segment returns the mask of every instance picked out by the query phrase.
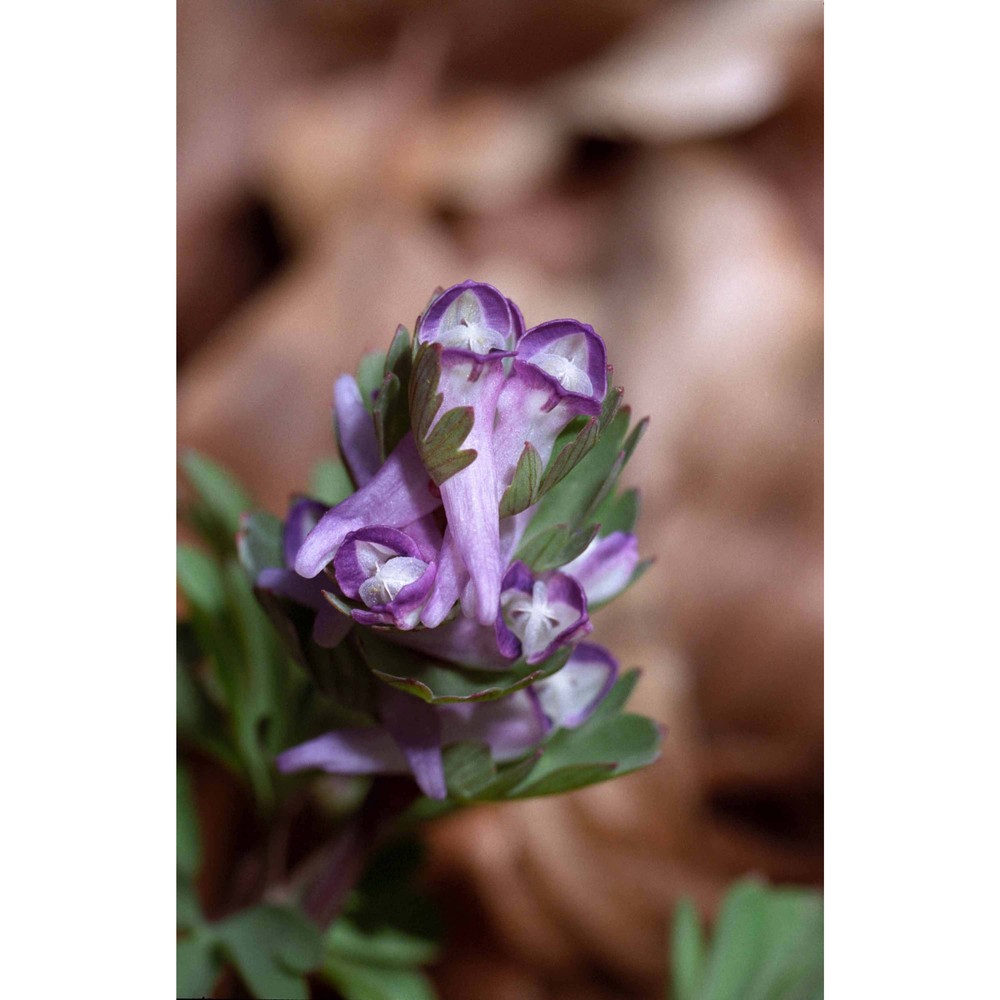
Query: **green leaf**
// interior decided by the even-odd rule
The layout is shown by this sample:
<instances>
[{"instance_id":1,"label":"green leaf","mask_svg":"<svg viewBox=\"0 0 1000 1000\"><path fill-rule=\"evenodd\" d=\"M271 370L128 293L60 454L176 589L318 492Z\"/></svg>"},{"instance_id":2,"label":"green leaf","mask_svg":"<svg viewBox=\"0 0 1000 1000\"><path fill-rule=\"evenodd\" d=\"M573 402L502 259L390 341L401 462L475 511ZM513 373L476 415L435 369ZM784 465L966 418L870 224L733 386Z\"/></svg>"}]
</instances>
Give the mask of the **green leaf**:
<instances>
[{"instance_id":1,"label":"green leaf","mask_svg":"<svg viewBox=\"0 0 1000 1000\"><path fill-rule=\"evenodd\" d=\"M618 531L629 533L633 532L639 513L639 497L637 489L629 489L615 496L610 494L595 512L593 518L600 526L599 536L605 537L613 532Z\"/></svg>"},{"instance_id":2,"label":"green leaf","mask_svg":"<svg viewBox=\"0 0 1000 1000\"><path fill-rule=\"evenodd\" d=\"M673 972L675 1000L818 1000L822 997L823 963L823 907L821 894L810 890L769 887L754 877L734 884L725 899L707 955L690 923L696 920L689 902L679 905L673 933Z\"/></svg>"},{"instance_id":3,"label":"green leaf","mask_svg":"<svg viewBox=\"0 0 1000 1000\"><path fill-rule=\"evenodd\" d=\"M607 491L608 482L615 483L615 466L622 451L630 417L630 410L625 407L617 411L600 436L559 482L546 491L545 477L542 484L543 497L527 531L523 545L528 543L536 535L561 522L571 529L576 529L584 523L587 513L594 505L594 500ZM545 476L548 477L553 466L551 462ZM595 429L599 422L592 418L592 425ZM573 447L572 441L564 449ZM587 426L578 433L583 434Z\"/></svg>"},{"instance_id":4,"label":"green leaf","mask_svg":"<svg viewBox=\"0 0 1000 1000\"><path fill-rule=\"evenodd\" d=\"M474 449L459 450L462 444L468 436L474 424L474 412L471 406L452 408L443 414L427 437L419 443L419 450L426 469L436 485L440 486L456 473L471 464L478 457Z\"/></svg>"},{"instance_id":5,"label":"green leaf","mask_svg":"<svg viewBox=\"0 0 1000 1000\"><path fill-rule=\"evenodd\" d=\"M423 462L430 476L438 486L476 459L476 450L459 450L472 428L474 417L472 407L456 407L446 413L434 424L435 419L443 401L443 394L438 391L441 369L441 347L436 344L424 344L418 349L409 386L409 407L414 437Z\"/></svg>"},{"instance_id":6,"label":"green leaf","mask_svg":"<svg viewBox=\"0 0 1000 1000\"><path fill-rule=\"evenodd\" d=\"M601 702L590 718L591 723L604 719L608 719L621 713L632 693L641 675L641 671L637 668L632 668L618 678L611 690Z\"/></svg>"},{"instance_id":7,"label":"green leaf","mask_svg":"<svg viewBox=\"0 0 1000 1000\"><path fill-rule=\"evenodd\" d=\"M598 530L598 525L594 524L586 528L571 530L569 526L564 524L557 524L548 529L530 537L520 545L517 556L536 572L542 572L563 566L574 559L584 551L596 535Z\"/></svg>"},{"instance_id":8,"label":"green leaf","mask_svg":"<svg viewBox=\"0 0 1000 1000\"><path fill-rule=\"evenodd\" d=\"M607 717L593 717L577 729L560 729L545 743L542 757L526 783L515 788L510 798L522 798L565 791L623 775L653 762L659 757L660 730L652 720L636 715L624 714Z\"/></svg>"},{"instance_id":9,"label":"green leaf","mask_svg":"<svg viewBox=\"0 0 1000 1000\"><path fill-rule=\"evenodd\" d=\"M204 552L181 544L177 551L177 565L178 583L182 591L192 605L207 614L219 614L225 607L225 590L221 571L218 563Z\"/></svg>"},{"instance_id":10,"label":"green leaf","mask_svg":"<svg viewBox=\"0 0 1000 1000\"><path fill-rule=\"evenodd\" d=\"M310 991L303 975L318 968L323 960L323 942L320 930L299 911L286 907L264 905L245 910L211 927L212 932L256 998L287 998L291 1000L308 1000Z\"/></svg>"},{"instance_id":11,"label":"green leaf","mask_svg":"<svg viewBox=\"0 0 1000 1000\"><path fill-rule=\"evenodd\" d=\"M373 410L376 439L383 460L390 454L409 429L409 418L406 395L397 376L390 372L385 377L375 399Z\"/></svg>"},{"instance_id":12,"label":"green leaf","mask_svg":"<svg viewBox=\"0 0 1000 1000\"><path fill-rule=\"evenodd\" d=\"M538 452L530 442L526 442L517 464L511 484L504 493L499 508L499 517L504 518L518 514L534 504L538 498L542 473L541 459Z\"/></svg>"},{"instance_id":13,"label":"green leaf","mask_svg":"<svg viewBox=\"0 0 1000 1000\"><path fill-rule=\"evenodd\" d=\"M704 969L706 954L702 932L697 912L692 902L683 898L675 909L672 937L671 962L674 988L672 1000L697 1000Z\"/></svg>"},{"instance_id":14,"label":"green leaf","mask_svg":"<svg viewBox=\"0 0 1000 1000\"><path fill-rule=\"evenodd\" d=\"M515 661L507 671L478 670L435 659L425 654L380 640L369 634L358 635L359 646L370 670L381 680L433 704L488 700L503 697L555 673L568 661L571 649L562 649L543 663L528 665L522 660Z\"/></svg>"},{"instance_id":15,"label":"green leaf","mask_svg":"<svg viewBox=\"0 0 1000 1000\"><path fill-rule=\"evenodd\" d=\"M218 977L221 965L213 937L194 933L177 942L177 997L182 998L199 998L211 995L215 982Z\"/></svg>"},{"instance_id":16,"label":"green leaf","mask_svg":"<svg viewBox=\"0 0 1000 1000\"><path fill-rule=\"evenodd\" d=\"M178 871L191 876L196 875L201 859L200 840L196 810L192 792L186 771L178 761L177 770L177 849Z\"/></svg>"},{"instance_id":17,"label":"green leaf","mask_svg":"<svg viewBox=\"0 0 1000 1000\"><path fill-rule=\"evenodd\" d=\"M343 462L333 459L325 459L316 464L313 470L310 482L310 495L330 507L335 506L351 495L355 491L355 487Z\"/></svg>"},{"instance_id":18,"label":"green leaf","mask_svg":"<svg viewBox=\"0 0 1000 1000\"><path fill-rule=\"evenodd\" d=\"M268 513L259 511L244 515L240 531L237 537L237 550L239 559L250 580L254 581L264 568L283 567L284 561L282 536L283 526L281 520Z\"/></svg>"},{"instance_id":19,"label":"green leaf","mask_svg":"<svg viewBox=\"0 0 1000 1000\"><path fill-rule=\"evenodd\" d=\"M343 958L367 964L396 967L405 967L425 964L434 960L440 949L437 941L432 937L422 936L389 924L382 924L366 930L358 926L353 919L341 918L333 924L327 934L326 943L327 953L333 952Z\"/></svg>"},{"instance_id":20,"label":"green leaf","mask_svg":"<svg viewBox=\"0 0 1000 1000\"><path fill-rule=\"evenodd\" d=\"M187 479L199 498L203 515L213 522L223 534L230 537L237 531L241 514L252 507L252 501L239 483L231 474L196 451L191 450L182 455L181 464Z\"/></svg>"},{"instance_id":21,"label":"green leaf","mask_svg":"<svg viewBox=\"0 0 1000 1000\"><path fill-rule=\"evenodd\" d=\"M203 921L200 905L195 887L191 877L179 870L177 880L177 927L181 930L197 928Z\"/></svg>"},{"instance_id":22,"label":"green leaf","mask_svg":"<svg viewBox=\"0 0 1000 1000\"><path fill-rule=\"evenodd\" d=\"M590 418L571 441L562 447L551 460L543 476L539 490L539 495L544 495L567 476L596 444L600 435L600 430L597 418Z\"/></svg>"},{"instance_id":23,"label":"green leaf","mask_svg":"<svg viewBox=\"0 0 1000 1000\"><path fill-rule=\"evenodd\" d=\"M366 354L362 357L359 366L357 380L362 400L369 412L373 412L375 394L381 386L384 377L386 356L384 352L377 351Z\"/></svg>"},{"instance_id":24,"label":"green leaf","mask_svg":"<svg viewBox=\"0 0 1000 1000\"><path fill-rule=\"evenodd\" d=\"M396 330L385 359L383 370L383 376L393 373L396 375L404 389L404 395L412 367L413 354L411 336L405 326L399 325Z\"/></svg>"},{"instance_id":25,"label":"green leaf","mask_svg":"<svg viewBox=\"0 0 1000 1000\"><path fill-rule=\"evenodd\" d=\"M428 978L417 969L369 964L349 960L336 953L328 955L322 969L323 976L342 993L346 1000L436 1000L436 994Z\"/></svg>"},{"instance_id":26,"label":"green leaf","mask_svg":"<svg viewBox=\"0 0 1000 1000\"><path fill-rule=\"evenodd\" d=\"M473 799L478 790L491 783L496 776L496 771L489 748L484 742L461 742L448 747L444 752L443 758L447 788L450 796L460 799Z\"/></svg>"}]
</instances>

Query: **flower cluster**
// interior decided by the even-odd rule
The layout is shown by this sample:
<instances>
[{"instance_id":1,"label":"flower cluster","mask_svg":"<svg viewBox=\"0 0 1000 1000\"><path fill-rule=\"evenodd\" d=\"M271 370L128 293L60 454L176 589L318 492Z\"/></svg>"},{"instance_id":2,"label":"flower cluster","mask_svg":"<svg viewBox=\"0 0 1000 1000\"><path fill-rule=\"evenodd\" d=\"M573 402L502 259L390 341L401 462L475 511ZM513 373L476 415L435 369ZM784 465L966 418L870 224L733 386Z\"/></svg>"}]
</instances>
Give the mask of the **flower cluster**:
<instances>
[{"instance_id":1,"label":"flower cluster","mask_svg":"<svg viewBox=\"0 0 1000 1000\"><path fill-rule=\"evenodd\" d=\"M411 335L401 326L386 356L364 364L358 378L342 375L333 387L337 438L352 490L332 505L310 498L295 499L281 528L280 544L264 544L265 523L246 521L240 549L262 602L316 680L356 722L284 751L277 760L282 771L316 768L339 774L412 774L425 795L440 799L449 795L446 748L465 742L487 747L493 767L539 759L554 733L583 727L614 686L619 666L606 648L584 641L593 629L589 612L620 594L643 570L632 528L636 511L635 492L616 493L616 481L644 426L629 429L620 389L610 389L605 343L590 325L573 320L552 320L527 329L519 308L490 284L467 281L435 294Z\"/></svg>"}]
</instances>

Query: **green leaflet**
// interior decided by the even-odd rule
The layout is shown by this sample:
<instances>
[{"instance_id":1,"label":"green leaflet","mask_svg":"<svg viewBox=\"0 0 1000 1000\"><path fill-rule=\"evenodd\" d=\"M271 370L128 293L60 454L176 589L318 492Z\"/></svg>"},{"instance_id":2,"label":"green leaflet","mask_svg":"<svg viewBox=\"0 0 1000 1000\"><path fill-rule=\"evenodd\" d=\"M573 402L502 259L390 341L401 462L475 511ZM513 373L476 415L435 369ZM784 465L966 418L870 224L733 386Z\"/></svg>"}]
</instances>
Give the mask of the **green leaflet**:
<instances>
[{"instance_id":1,"label":"green leaflet","mask_svg":"<svg viewBox=\"0 0 1000 1000\"><path fill-rule=\"evenodd\" d=\"M442 704L466 701L492 700L512 693L556 672L566 663L572 650L564 648L542 663L529 665L520 660L513 662L510 669L501 671L472 669L432 658L426 654L381 640L370 634L358 634L358 644L372 673L381 680L432 704Z\"/></svg>"},{"instance_id":2,"label":"green leaflet","mask_svg":"<svg viewBox=\"0 0 1000 1000\"><path fill-rule=\"evenodd\" d=\"M583 552L599 531L597 523L575 531L565 524L557 524L526 539L518 549L517 557L538 573L564 566Z\"/></svg>"},{"instance_id":3,"label":"green leaflet","mask_svg":"<svg viewBox=\"0 0 1000 1000\"><path fill-rule=\"evenodd\" d=\"M585 724L575 729L558 729L544 745L544 753L525 781L513 789L508 798L522 798L568 791L625 774L651 763L659 757L661 733L656 723L640 715L622 714L621 710L634 687L639 672L631 671L618 680L604 702Z\"/></svg>"},{"instance_id":4,"label":"green leaflet","mask_svg":"<svg viewBox=\"0 0 1000 1000\"><path fill-rule=\"evenodd\" d=\"M503 518L515 515L533 505L539 498L542 475L542 464L538 452L530 442L526 442L517 464L511 484L504 493L499 506L499 517Z\"/></svg>"},{"instance_id":5,"label":"green leaflet","mask_svg":"<svg viewBox=\"0 0 1000 1000\"><path fill-rule=\"evenodd\" d=\"M355 487L345 466L341 461L333 459L324 459L317 463L313 470L310 481L310 496L331 507L336 505L354 493Z\"/></svg>"},{"instance_id":6,"label":"green leaflet","mask_svg":"<svg viewBox=\"0 0 1000 1000\"><path fill-rule=\"evenodd\" d=\"M186 478L196 496L185 512L186 518L206 542L217 552L224 553L230 549L233 535L238 529L241 514L252 506L252 502L242 487L230 473L201 454L192 450L182 456L181 465Z\"/></svg>"},{"instance_id":7,"label":"green leaflet","mask_svg":"<svg viewBox=\"0 0 1000 1000\"><path fill-rule=\"evenodd\" d=\"M672 938L673 1000L819 1000L822 996L823 966L823 904L820 892L791 888L773 888L752 877L734 885L725 898L711 943L706 947L694 907L685 900L677 907Z\"/></svg>"},{"instance_id":8,"label":"green leaflet","mask_svg":"<svg viewBox=\"0 0 1000 1000\"><path fill-rule=\"evenodd\" d=\"M375 396L383 381L385 373L386 356L384 352L376 351L364 355L359 362L357 381L363 404L371 413L373 410Z\"/></svg>"},{"instance_id":9,"label":"green leaflet","mask_svg":"<svg viewBox=\"0 0 1000 1000\"><path fill-rule=\"evenodd\" d=\"M438 391L441 368L441 347L435 344L423 344L417 351L409 387L409 405L412 431L423 462L430 476L438 486L475 460L477 453L473 449L459 450L471 430L474 421L472 407L457 407L444 414L433 424L443 401L443 394Z\"/></svg>"}]
</instances>

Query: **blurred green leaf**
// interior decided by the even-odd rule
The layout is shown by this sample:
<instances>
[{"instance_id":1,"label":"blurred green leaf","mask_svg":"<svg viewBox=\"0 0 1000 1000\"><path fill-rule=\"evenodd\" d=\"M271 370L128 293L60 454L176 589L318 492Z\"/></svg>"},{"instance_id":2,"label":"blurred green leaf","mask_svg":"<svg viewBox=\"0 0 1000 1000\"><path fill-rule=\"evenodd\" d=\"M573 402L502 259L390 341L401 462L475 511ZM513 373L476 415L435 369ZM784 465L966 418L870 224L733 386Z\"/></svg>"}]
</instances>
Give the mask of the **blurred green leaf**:
<instances>
[{"instance_id":1,"label":"blurred green leaf","mask_svg":"<svg viewBox=\"0 0 1000 1000\"><path fill-rule=\"evenodd\" d=\"M340 503L354 492L355 487L343 462L335 459L324 459L317 463L313 470L310 483L310 496L331 507Z\"/></svg>"},{"instance_id":2,"label":"blurred green leaf","mask_svg":"<svg viewBox=\"0 0 1000 1000\"><path fill-rule=\"evenodd\" d=\"M197 549L181 544L177 551L177 564L178 584L189 602L198 609L210 615L220 613L225 605L225 590L221 570L218 564L212 557Z\"/></svg>"},{"instance_id":3,"label":"blurred green leaf","mask_svg":"<svg viewBox=\"0 0 1000 1000\"><path fill-rule=\"evenodd\" d=\"M256 998L284 998L288 1000L309 1000L309 990L305 975L319 967L323 960L323 942L320 930L300 912L288 907L264 905L245 910L208 928L233 963L243 980Z\"/></svg>"},{"instance_id":4,"label":"blurred green leaf","mask_svg":"<svg viewBox=\"0 0 1000 1000\"><path fill-rule=\"evenodd\" d=\"M674 1000L696 1000L704 972L705 958L705 945L697 912L691 900L683 899L677 905L674 916L671 958L674 986Z\"/></svg>"},{"instance_id":5,"label":"blurred green leaf","mask_svg":"<svg viewBox=\"0 0 1000 1000\"><path fill-rule=\"evenodd\" d=\"M200 905L192 878L179 870L177 880L177 928L182 930L195 928L203 922Z\"/></svg>"},{"instance_id":6,"label":"blurred green leaf","mask_svg":"<svg viewBox=\"0 0 1000 1000\"><path fill-rule=\"evenodd\" d=\"M221 967L214 939L208 935L193 933L177 942L177 998L199 998L210 996Z\"/></svg>"},{"instance_id":7,"label":"blurred green leaf","mask_svg":"<svg viewBox=\"0 0 1000 1000\"><path fill-rule=\"evenodd\" d=\"M359 364L357 380L362 400L369 412L373 411L375 395L382 384L385 372L386 354L380 351L374 351L363 356Z\"/></svg>"},{"instance_id":8,"label":"blurred green leaf","mask_svg":"<svg viewBox=\"0 0 1000 1000\"><path fill-rule=\"evenodd\" d=\"M417 969L361 963L347 959L333 951L327 957L322 969L324 977L342 993L346 1000L436 1000L436 994L428 978Z\"/></svg>"},{"instance_id":9,"label":"blurred green leaf","mask_svg":"<svg viewBox=\"0 0 1000 1000\"><path fill-rule=\"evenodd\" d=\"M594 513L593 520L600 524L600 536L605 537L613 532L618 531L629 533L633 532L639 513L639 497L637 489L628 489L617 495L609 495L597 509Z\"/></svg>"},{"instance_id":10,"label":"blurred green leaf","mask_svg":"<svg viewBox=\"0 0 1000 1000\"><path fill-rule=\"evenodd\" d=\"M576 729L560 729L544 744L543 755L525 783L516 787L509 797L522 798L567 791L623 775L653 762L659 757L661 737L659 727L651 720L639 715L621 714L609 716L593 717Z\"/></svg>"},{"instance_id":11,"label":"blurred green leaf","mask_svg":"<svg viewBox=\"0 0 1000 1000\"><path fill-rule=\"evenodd\" d=\"M582 553L596 536L599 526L595 524L574 531L566 524L557 524L546 530L531 536L519 548L517 556L536 572L543 572L566 565Z\"/></svg>"},{"instance_id":12,"label":"blurred green leaf","mask_svg":"<svg viewBox=\"0 0 1000 1000\"><path fill-rule=\"evenodd\" d=\"M820 1000L823 993L823 907L821 894L811 890L771 887L752 877L734 885L725 898L708 952L700 940L700 929L691 903L681 902L675 918L672 944L673 1000Z\"/></svg>"},{"instance_id":13,"label":"blurred green leaf","mask_svg":"<svg viewBox=\"0 0 1000 1000\"><path fill-rule=\"evenodd\" d=\"M278 518L266 512L256 511L243 516L240 531L237 537L237 551L240 562L246 571L251 582L255 580L261 571L266 568L280 568L284 566L283 545L283 524Z\"/></svg>"},{"instance_id":14,"label":"blurred green leaf","mask_svg":"<svg viewBox=\"0 0 1000 1000\"><path fill-rule=\"evenodd\" d=\"M231 545L232 538L239 526L240 515L252 507L252 500L233 476L221 467L204 456L192 450L186 452L181 459L181 465L186 478L196 496L188 511L188 519L207 542L217 550L222 550Z\"/></svg>"}]
</instances>

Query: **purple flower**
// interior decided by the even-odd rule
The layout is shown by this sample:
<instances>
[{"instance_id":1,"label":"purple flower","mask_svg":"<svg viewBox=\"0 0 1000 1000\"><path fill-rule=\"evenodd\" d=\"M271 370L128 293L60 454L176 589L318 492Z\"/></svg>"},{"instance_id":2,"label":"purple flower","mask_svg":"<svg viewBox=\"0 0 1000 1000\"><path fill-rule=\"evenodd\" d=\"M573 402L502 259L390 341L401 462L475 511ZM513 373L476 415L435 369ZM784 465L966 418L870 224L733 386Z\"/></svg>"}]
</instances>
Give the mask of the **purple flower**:
<instances>
[{"instance_id":1,"label":"purple flower","mask_svg":"<svg viewBox=\"0 0 1000 1000\"><path fill-rule=\"evenodd\" d=\"M407 433L369 482L339 504L326 512L305 539L296 557L294 568L302 577L313 578L328 564L349 533L371 525L375 521L387 527L403 528L437 509L442 502L421 461L412 435Z\"/></svg>"},{"instance_id":2,"label":"purple flower","mask_svg":"<svg viewBox=\"0 0 1000 1000\"><path fill-rule=\"evenodd\" d=\"M283 556L286 568L264 568L255 581L258 588L315 610L317 614L313 629L313 639L318 645L331 648L339 644L350 629L350 620L330 604L323 596L324 581L304 579L291 568L304 539L328 509L318 502L305 497L294 502L287 515L283 531Z\"/></svg>"},{"instance_id":3,"label":"purple flower","mask_svg":"<svg viewBox=\"0 0 1000 1000\"><path fill-rule=\"evenodd\" d=\"M334 406L339 450L356 484L360 487L366 485L376 474L381 463L379 450L372 417L362 400L360 389L355 378L348 373L339 377L334 386Z\"/></svg>"},{"instance_id":4,"label":"purple flower","mask_svg":"<svg viewBox=\"0 0 1000 1000\"><path fill-rule=\"evenodd\" d=\"M503 567L500 558L496 465L492 440L498 400L506 375L504 362L523 333L523 321L515 306L491 285L468 281L447 290L434 300L417 325L418 342L441 346L441 371L438 391L444 396L437 418L455 408L472 407L474 423L462 446L478 453L474 461L440 485L441 498L449 521L444 544L455 548L473 583L474 616L484 625L496 618ZM430 606L435 609L453 604L461 588L461 572L443 573L437 595L432 593ZM441 562L452 566L450 554Z\"/></svg>"},{"instance_id":5,"label":"purple flower","mask_svg":"<svg viewBox=\"0 0 1000 1000\"><path fill-rule=\"evenodd\" d=\"M433 554L406 533L386 526L370 526L349 533L337 551L333 563L335 577L342 592L348 598L361 601L367 610L352 610L354 621L367 625L391 625L404 630L412 629L418 622L421 609L434 581L436 569Z\"/></svg>"},{"instance_id":6,"label":"purple flower","mask_svg":"<svg viewBox=\"0 0 1000 1000\"><path fill-rule=\"evenodd\" d=\"M494 760L500 763L516 759L536 747L552 728L537 699L529 691L521 691L495 701L471 702L432 706L387 686L380 696L382 726L336 730L285 751L276 758L279 769L286 773L316 767L331 773L356 775L412 773L425 794L432 798L443 799L446 795L441 749L453 743L467 740L487 743Z\"/></svg>"},{"instance_id":7,"label":"purple flower","mask_svg":"<svg viewBox=\"0 0 1000 1000\"><path fill-rule=\"evenodd\" d=\"M574 578L585 591L589 608L605 604L626 589L639 563L638 545L635 535L617 531L602 538L595 538L578 557L561 568L562 572Z\"/></svg>"},{"instance_id":8,"label":"purple flower","mask_svg":"<svg viewBox=\"0 0 1000 1000\"><path fill-rule=\"evenodd\" d=\"M515 561L503 579L501 598L501 612L497 617L495 625L497 643L501 652L511 658L523 657L528 664L539 663L555 653L557 649L582 637L592 631L587 609L587 601L583 590L577 581L561 572L550 572L535 577L524 563Z\"/></svg>"},{"instance_id":9,"label":"purple flower","mask_svg":"<svg viewBox=\"0 0 1000 1000\"><path fill-rule=\"evenodd\" d=\"M618 673L618 663L604 647L590 643L579 643L562 669L551 676L534 684L531 689L552 726L563 728L574 728L582 724L590 717L612 688Z\"/></svg>"}]
</instances>

